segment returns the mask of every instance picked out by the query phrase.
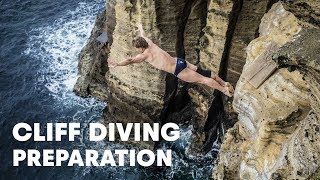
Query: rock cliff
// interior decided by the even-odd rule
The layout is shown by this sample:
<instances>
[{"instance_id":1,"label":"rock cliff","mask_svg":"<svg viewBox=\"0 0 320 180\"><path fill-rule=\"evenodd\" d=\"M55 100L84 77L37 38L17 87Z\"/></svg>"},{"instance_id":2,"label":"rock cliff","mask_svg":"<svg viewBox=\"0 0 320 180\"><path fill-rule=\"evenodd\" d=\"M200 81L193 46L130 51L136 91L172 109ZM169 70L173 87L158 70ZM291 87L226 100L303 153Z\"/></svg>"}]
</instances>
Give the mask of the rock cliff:
<instances>
[{"instance_id":1,"label":"rock cliff","mask_svg":"<svg viewBox=\"0 0 320 180\"><path fill-rule=\"evenodd\" d=\"M259 37L252 41L247 47L247 61L242 71L246 72L254 60L266 50L267 45L273 42L277 43L281 48L273 53L273 59L280 65L277 71L258 88L256 89L241 76L238 82L233 104L234 109L238 114L239 121L227 134L221 149L214 174L214 179L227 179L231 178L250 179L303 179L311 177L320 167L319 160L320 152L319 147L319 127L320 123L319 104L319 49L319 2L309 1L297 2L279 2L273 5L271 9L262 19L259 29Z\"/></svg>"},{"instance_id":2,"label":"rock cliff","mask_svg":"<svg viewBox=\"0 0 320 180\"><path fill-rule=\"evenodd\" d=\"M276 179L307 178L319 171L319 130L320 126L319 117L320 88L319 49L320 1L306 0L289 1L263 0L178 0L174 1L134 0L107 0L107 10L99 15L87 45L81 51L79 63L79 78L74 89L77 94L84 97L93 96L109 103L103 114L104 122L122 122L159 123L174 122L187 126L192 125L193 134L187 154L195 155L204 154L212 148L212 144L223 136L225 129L231 127L225 135L215 167L214 179ZM136 64L112 69L107 67L106 59L110 58L119 61L137 54L130 43L136 35L136 23L141 23L149 37L172 56L185 58L190 62L215 73L236 85L236 91L232 104L224 99L221 94L201 85L183 83L172 75L155 69L146 63ZM247 71L253 61L262 54L271 42L278 44L281 48L273 53L273 59L279 64L279 68L257 89L250 85L241 74ZM95 39L103 32L108 33L108 43L104 45ZM157 145L153 142L147 142L136 146L152 149Z\"/></svg>"}]
</instances>

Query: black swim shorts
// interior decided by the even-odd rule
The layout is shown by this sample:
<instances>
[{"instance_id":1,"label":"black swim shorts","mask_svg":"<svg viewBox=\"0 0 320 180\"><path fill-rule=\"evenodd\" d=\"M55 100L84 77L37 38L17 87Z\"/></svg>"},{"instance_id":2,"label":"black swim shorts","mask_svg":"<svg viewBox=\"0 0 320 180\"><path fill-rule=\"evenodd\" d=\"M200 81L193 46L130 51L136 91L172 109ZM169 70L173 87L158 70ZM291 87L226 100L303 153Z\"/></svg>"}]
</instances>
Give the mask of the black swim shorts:
<instances>
[{"instance_id":1,"label":"black swim shorts","mask_svg":"<svg viewBox=\"0 0 320 180\"><path fill-rule=\"evenodd\" d=\"M177 58L176 66L174 74L177 78L177 76L178 74L187 67L187 63L184 59L180 58Z\"/></svg>"}]
</instances>

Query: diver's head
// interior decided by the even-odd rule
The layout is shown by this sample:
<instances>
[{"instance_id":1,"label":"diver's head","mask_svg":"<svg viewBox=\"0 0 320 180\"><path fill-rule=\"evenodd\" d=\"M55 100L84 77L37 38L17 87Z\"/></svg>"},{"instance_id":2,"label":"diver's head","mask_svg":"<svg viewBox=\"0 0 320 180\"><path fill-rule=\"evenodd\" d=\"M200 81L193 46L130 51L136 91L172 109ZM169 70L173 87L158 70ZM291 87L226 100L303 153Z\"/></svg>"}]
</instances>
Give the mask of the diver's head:
<instances>
[{"instance_id":1,"label":"diver's head","mask_svg":"<svg viewBox=\"0 0 320 180\"><path fill-rule=\"evenodd\" d=\"M135 48L136 48L139 53L143 53L148 47L149 46L147 42L144 38L139 36L140 37L138 37L133 40L133 44Z\"/></svg>"}]
</instances>

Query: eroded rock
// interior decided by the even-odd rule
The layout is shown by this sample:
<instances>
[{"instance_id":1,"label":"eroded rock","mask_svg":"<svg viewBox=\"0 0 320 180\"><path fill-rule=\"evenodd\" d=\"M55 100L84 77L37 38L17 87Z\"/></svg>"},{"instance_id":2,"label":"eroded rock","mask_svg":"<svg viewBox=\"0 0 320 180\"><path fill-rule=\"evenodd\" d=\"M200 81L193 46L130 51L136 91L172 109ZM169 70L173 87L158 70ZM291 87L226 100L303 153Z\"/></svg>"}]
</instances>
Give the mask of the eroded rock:
<instances>
[{"instance_id":1,"label":"eroded rock","mask_svg":"<svg viewBox=\"0 0 320 180\"><path fill-rule=\"evenodd\" d=\"M319 36L317 35L320 31L311 21L306 21L308 15L312 16L314 13L304 13L305 17L301 17L298 12L301 6L291 2L279 2L274 4L268 13L263 16L259 31L261 35L247 46L247 60L243 71L245 72L252 62L264 51L267 43L274 42L283 47L275 53L274 57L280 64L279 69L257 89L251 85L241 76L238 82L233 104L234 108L239 114L239 122L227 134L227 138L222 145L214 177L218 179L238 178L243 179L304 179L313 175L320 166L318 159L320 151L316 128L320 122L318 110L319 104L319 75L318 67ZM296 70L288 71L287 66L297 66ZM229 153L234 152L236 156ZM238 133L231 133L237 130Z\"/></svg>"}]
</instances>

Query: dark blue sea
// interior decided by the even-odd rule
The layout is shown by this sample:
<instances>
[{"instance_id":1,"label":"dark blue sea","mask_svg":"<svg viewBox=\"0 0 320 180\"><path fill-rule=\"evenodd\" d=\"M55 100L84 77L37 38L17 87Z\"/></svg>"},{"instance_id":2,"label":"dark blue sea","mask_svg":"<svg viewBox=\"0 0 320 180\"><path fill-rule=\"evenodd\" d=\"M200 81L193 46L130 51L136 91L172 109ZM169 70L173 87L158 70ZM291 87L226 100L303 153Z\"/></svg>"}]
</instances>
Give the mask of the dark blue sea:
<instances>
[{"instance_id":1,"label":"dark blue sea","mask_svg":"<svg viewBox=\"0 0 320 180\"><path fill-rule=\"evenodd\" d=\"M213 168L212 164L217 152L216 148L206 155L199 157L189 157L185 155L192 133L192 127L187 127L181 130L181 138L173 143L160 143L161 148L169 148L174 150L173 154L174 158L172 167L164 168L152 167L148 168L127 166L123 167L81 167L77 166L71 167L64 166L60 167L28 167L24 162L18 167L13 167L12 149L36 149L40 151L44 149L65 149L69 151L79 148L82 152L86 149L94 149L100 151L107 149L119 149L123 146L104 141L100 142L88 142L88 123L101 121L100 115L107 104L92 98L81 98L75 95L72 90L77 78L78 54L88 39L97 14L105 9L105 0L0 0L0 96L1 100L0 113L0 179L92 179L208 179L211 175ZM72 122L81 123L81 135L73 143L64 138L62 142L35 142L31 140L26 142L19 142L14 139L12 133L13 126L21 121L30 124L41 123L43 134L45 130L45 123Z\"/></svg>"}]
</instances>

